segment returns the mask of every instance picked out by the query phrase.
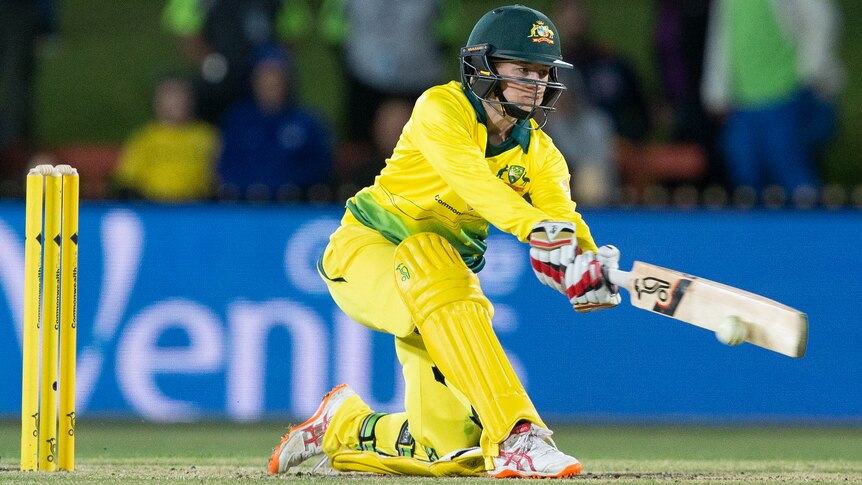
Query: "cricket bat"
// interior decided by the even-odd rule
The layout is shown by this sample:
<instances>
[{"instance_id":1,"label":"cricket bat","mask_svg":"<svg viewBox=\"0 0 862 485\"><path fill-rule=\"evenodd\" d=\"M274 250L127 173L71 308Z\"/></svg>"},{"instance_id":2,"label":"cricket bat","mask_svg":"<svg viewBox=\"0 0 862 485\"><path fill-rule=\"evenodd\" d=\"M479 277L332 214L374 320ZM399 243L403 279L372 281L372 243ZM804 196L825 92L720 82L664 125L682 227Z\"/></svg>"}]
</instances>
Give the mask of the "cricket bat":
<instances>
[{"instance_id":1,"label":"cricket bat","mask_svg":"<svg viewBox=\"0 0 862 485\"><path fill-rule=\"evenodd\" d=\"M808 334L808 322L806 314L788 306L753 293L702 278L636 260L630 272L610 268L607 275L612 283L626 289L630 295L633 306L710 330L715 332L727 317L737 317L746 323L748 331L745 342L795 358L802 357L806 350Z\"/></svg>"}]
</instances>

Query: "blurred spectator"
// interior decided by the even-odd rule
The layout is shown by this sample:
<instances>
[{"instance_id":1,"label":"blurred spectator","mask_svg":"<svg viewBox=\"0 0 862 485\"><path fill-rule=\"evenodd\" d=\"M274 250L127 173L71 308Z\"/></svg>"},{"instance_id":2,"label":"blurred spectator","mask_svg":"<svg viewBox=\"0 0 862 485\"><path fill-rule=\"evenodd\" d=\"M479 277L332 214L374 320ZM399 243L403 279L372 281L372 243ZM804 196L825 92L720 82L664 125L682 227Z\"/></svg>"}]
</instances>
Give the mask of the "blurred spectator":
<instances>
[{"instance_id":1,"label":"blurred spectator","mask_svg":"<svg viewBox=\"0 0 862 485\"><path fill-rule=\"evenodd\" d=\"M702 184L724 186L726 182L723 165L715 147L715 124L704 108L700 97L706 36L711 0L655 0L656 14L654 40L659 78L665 103L664 110L670 128L669 141L675 143L694 143L701 147L707 155L707 169Z\"/></svg>"},{"instance_id":2,"label":"blurred spectator","mask_svg":"<svg viewBox=\"0 0 862 485\"><path fill-rule=\"evenodd\" d=\"M837 55L837 42L840 20L835 5L827 0L715 0L710 18L703 84L704 103L711 112L724 118L722 143L732 184L760 190L769 184L777 184L789 192L810 189L820 184L813 159L813 152L833 134L835 129L834 101L843 84L844 72Z\"/></svg>"},{"instance_id":3,"label":"blurred spectator","mask_svg":"<svg viewBox=\"0 0 862 485\"><path fill-rule=\"evenodd\" d=\"M40 38L55 32L56 25L53 0L0 0L0 180L24 180L22 175L34 146L32 146L35 57Z\"/></svg>"},{"instance_id":4,"label":"blurred spectator","mask_svg":"<svg viewBox=\"0 0 862 485\"><path fill-rule=\"evenodd\" d=\"M388 99L397 98L413 103L426 88L444 81L445 75L442 57L445 48L461 41L457 28L460 21L459 3L455 0L325 0L321 12L323 33L331 44L337 47L346 78L346 128L345 139L352 143L367 144L372 136L369 121L373 118L380 104Z\"/></svg>"},{"instance_id":5,"label":"blurred spectator","mask_svg":"<svg viewBox=\"0 0 862 485\"><path fill-rule=\"evenodd\" d=\"M572 173L572 198L580 204L597 206L609 204L616 201L620 188L619 174L614 152L614 133L612 121L607 113L590 105L582 78L576 70L568 70L560 69L558 73L559 79L567 88L556 104L556 109L544 129L553 139L565 158Z\"/></svg>"},{"instance_id":6,"label":"blurred spectator","mask_svg":"<svg viewBox=\"0 0 862 485\"><path fill-rule=\"evenodd\" d=\"M216 129L207 123L194 118L194 101L190 81L170 76L160 80L154 90L153 104L155 119L138 130L125 144L113 178L119 197L124 198L144 198L159 201L181 201L205 199L212 196L215 164L218 148L218 135Z\"/></svg>"},{"instance_id":7,"label":"blurred spectator","mask_svg":"<svg viewBox=\"0 0 862 485\"><path fill-rule=\"evenodd\" d=\"M371 154L367 158L354 160L346 158L342 159L334 173L335 182L346 195L351 196L360 188L372 185L375 178L386 163L386 159L390 157L401 135L404 126L411 116L413 104L402 99L390 99L380 104L374 117L371 128L373 145Z\"/></svg>"},{"instance_id":8,"label":"blurred spectator","mask_svg":"<svg viewBox=\"0 0 862 485\"><path fill-rule=\"evenodd\" d=\"M234 105L225 116L222 128L224 140L218 171L221 178L220 196L224 198L236 198L252 200L300 200L311 186L328 182L331 167L328 128L298 104L294 94L295 89L290 60L283 49L272 45L258 48L251 79L253 96Z\"/></svg>"},{"instance_id":9,"label":"blurred spectator","mask_svg":"<svg viewBox=\"0 0 862 485\"><path fill-rule=\"evenodd\" d=\"M600 44L591 36L589 16L585 6L580 0L563 0L558 3L554 17L559 31L564 60L573 64L582 74L590 103L609 114L614 124L615 132L627 141L641 142L648 136L651 129L651 123L648 104L643 94L642 83L630 61L609 47Z\"/></svg>"},{"instance_id":10,"label":"blurred spectator","mask_svg":"<svg viewBox=\"0 0 862 485\"><path fill-rule=\"evenodd\" d=\"M168 0L164 9L162 21L165 28L178 37L183 54L193 63L198 72L195 82L198 112L204 120L216 124L230 105L249 93L248 78L251 66L252 54L257 47L282 39L296 36L295 32L305 30L312 18L304 1L266 0Z\"/></svg>"}]
</instances>

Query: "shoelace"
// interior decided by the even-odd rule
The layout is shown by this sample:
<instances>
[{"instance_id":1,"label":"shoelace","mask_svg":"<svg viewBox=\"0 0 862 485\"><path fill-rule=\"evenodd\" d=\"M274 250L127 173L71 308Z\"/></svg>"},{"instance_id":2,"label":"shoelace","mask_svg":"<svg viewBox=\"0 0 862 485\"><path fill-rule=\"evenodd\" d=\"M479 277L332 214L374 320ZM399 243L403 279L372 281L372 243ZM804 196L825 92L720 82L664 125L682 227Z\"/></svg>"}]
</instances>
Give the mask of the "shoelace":
<instances>
[{"instance_id":1,"label":"shoelace","mask_svg":"<svg viewBox=\"0 0 862 485\"><path fill-rule=\"evenodd\" d=\"M550 453L559 452L551 436L553 432L549 430L535 426L531 426L530 431L520 434L511 447L506 447L512 449L531 450L534 457L540 457Z\"/></svg>"}]
</instances>

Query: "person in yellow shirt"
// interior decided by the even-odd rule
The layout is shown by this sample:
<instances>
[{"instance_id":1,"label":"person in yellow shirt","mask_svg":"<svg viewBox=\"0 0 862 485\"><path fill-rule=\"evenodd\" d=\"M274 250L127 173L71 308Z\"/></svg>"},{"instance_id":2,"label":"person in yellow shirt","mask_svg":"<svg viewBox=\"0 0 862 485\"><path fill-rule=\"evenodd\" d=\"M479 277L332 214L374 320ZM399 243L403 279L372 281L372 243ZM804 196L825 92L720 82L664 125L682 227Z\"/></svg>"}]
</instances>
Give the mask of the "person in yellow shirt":
<instances>
[{"instance_id":1,"label":"person in yellow shirt","mask_svg":"<svg viewBox=\"0 0 862 485\"><path fill-rule=\"evenodd\" d=\"M215 161L219 148L219 138L217 130L209 124L194 118L194 108L193 95L190 83L178 77L165 77L159 81L154 91L154 120L137 130L125 143L113 179L120 196L124 198L142 198L163 202L189 201L207 199L213 195Z\"/></svg>"},{"instance_id":2,"label":"person in yellow shirt","mask_svg":"<svg viewBox=\"0 0 862 485\"><path fill-rule=\"evenodd\" d=\"M393 153L372 186L364 188L348 200L345 214L319 261L318 269L337 305L357 323L393 335L405 382L405 413L374 413L346 383L326 394L315 415L286 434L270 457L269 472L282 473L311 457L323 454L335 470L414 475L489 475L495 477L565 478L581 472L581 462L556 448L545 425L515 373L491 326L493 307L483 293L475 273L482 269L490 224L530 244L530 261L539 280L564 294L579 312L615 306L620 302L618 290L603 279L603 269L618 267L619 251L610 245L598 248L570 196L569 171L562 155L542 129L564 87L557 79L557 70L573 67L563 61L555 26L543 13L520 5L495 8L478 21L461 53L462 79L428 89L417 101Z\"/></svg>"}]
</instances>

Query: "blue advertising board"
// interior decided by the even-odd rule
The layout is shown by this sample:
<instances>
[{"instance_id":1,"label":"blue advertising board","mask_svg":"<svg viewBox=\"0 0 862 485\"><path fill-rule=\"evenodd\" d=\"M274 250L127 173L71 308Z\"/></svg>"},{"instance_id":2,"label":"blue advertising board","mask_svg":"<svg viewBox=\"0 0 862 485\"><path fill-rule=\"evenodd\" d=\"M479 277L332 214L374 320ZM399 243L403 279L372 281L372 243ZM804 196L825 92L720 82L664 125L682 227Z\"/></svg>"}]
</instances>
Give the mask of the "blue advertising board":
<instances>
[{"instance_id":1,"label":"blue advertising board","mask_svg":"<svg viewBox=\"0 0 862 485\"><path fill-rule=\"evenodd\" d=\"M370 331L348 319L333 303L315 269L315 262L343 210L336 206L216 205L163 206L142 204L122 205L83 203L80 215L80 242L77 415L133 417L157 421L184 421L217 418L245 421L313 413L322 394L337 383L348 382L379 411L399 411L404 394L390 336ZM487 267L479 274L484 289L495 306L494 328L540 412L550 419L576 421L684 420L862 422L862 281L862 214L858 211L690 211L606 210L585 213L598 243L615 243L622 251L622 267L641 259L765 295L808 313L810 322L808 354L795 360L748 344L733 348L719 344L711 332L628 306L587 314L576 314L565 299L533 278L526 247L508 234L491 233ZM0 416L14 417L20 409L23 272L23 204L0 203L0 346Z\"/></svg>"}]
</instances>

